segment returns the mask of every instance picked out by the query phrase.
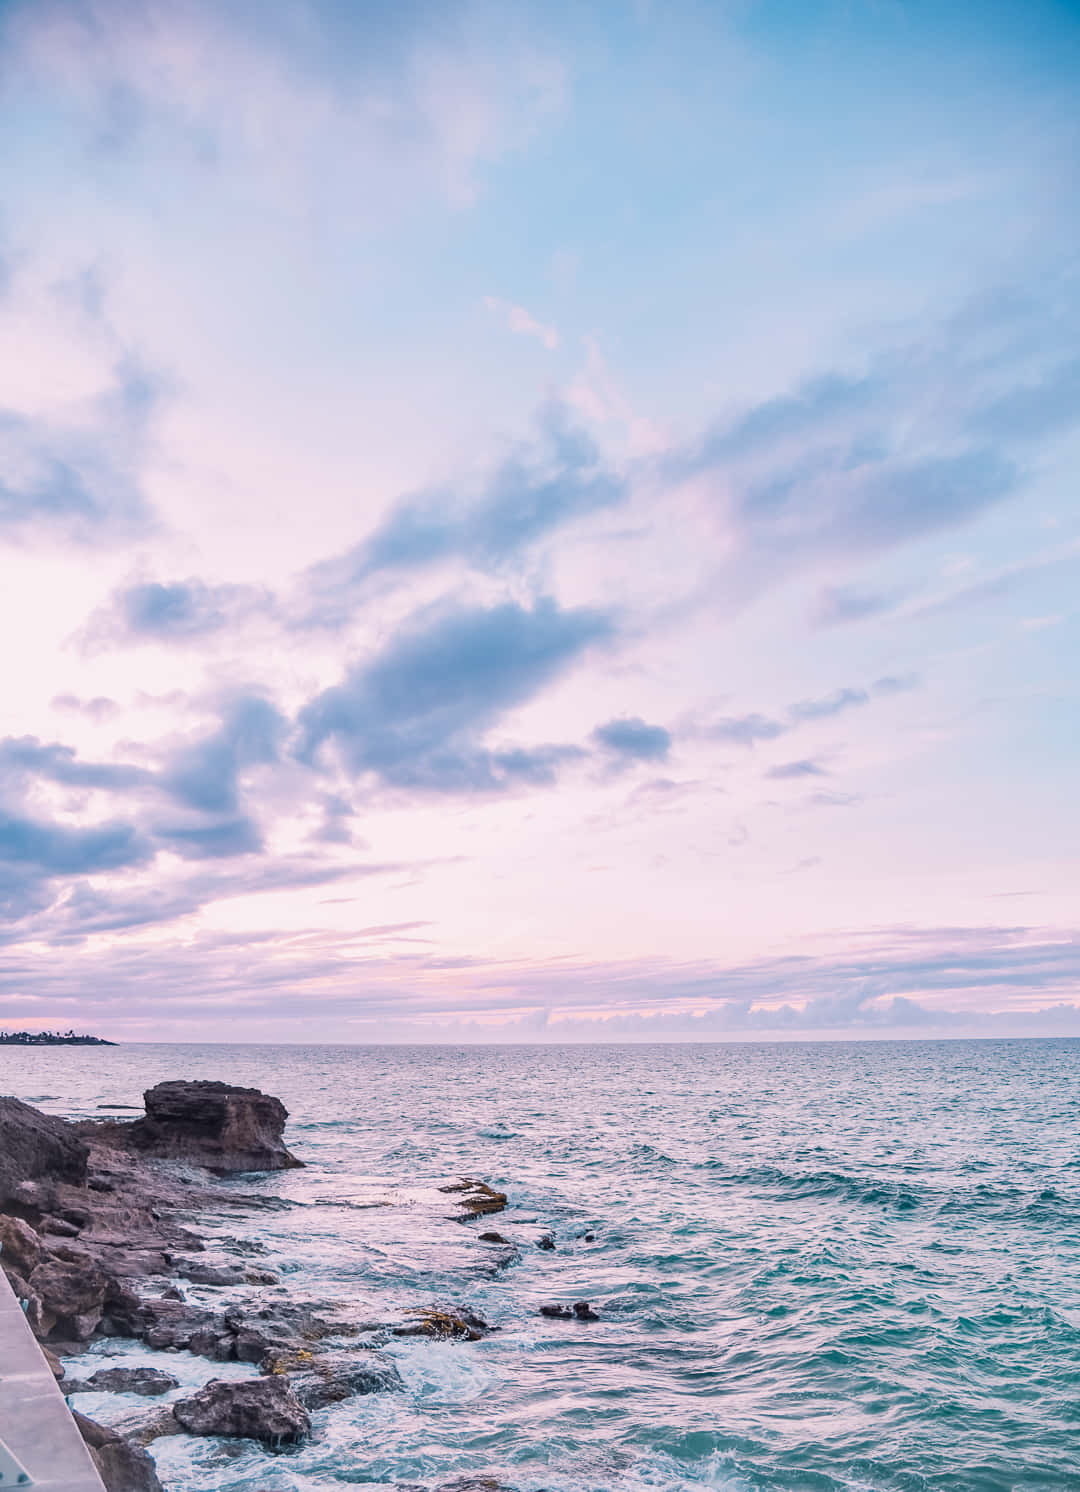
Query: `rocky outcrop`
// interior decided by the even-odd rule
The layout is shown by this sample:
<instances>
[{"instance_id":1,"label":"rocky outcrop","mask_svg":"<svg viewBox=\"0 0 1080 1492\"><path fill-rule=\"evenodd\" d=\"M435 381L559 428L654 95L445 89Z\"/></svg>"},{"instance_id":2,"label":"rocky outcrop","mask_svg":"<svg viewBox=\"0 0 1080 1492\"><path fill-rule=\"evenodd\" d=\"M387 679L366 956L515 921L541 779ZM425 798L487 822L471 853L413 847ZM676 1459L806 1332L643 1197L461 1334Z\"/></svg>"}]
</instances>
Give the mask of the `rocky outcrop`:
<instances>
[{"instance_id":1,"label":"rocky outcrop","mask_svg":"<svg viewBox=\"0 0 1080 1492\"><path fill-rule=\"evenodd\" d=\"M67 1123L37 1110L13 1097L0 1097L0 1209L33 1219L40 1216L49 1206L57 1183L81 1184L86 1181L89 1149Z\"/></svg>"},{"instance_id":2,"label":"rocky outcrop","mask_svg":"<svg viewBox=\"0 0 1080 1492\"><path fill-rule=\"evenodd\" d=\"M143 1154L186 1161L220 1172L278 1170L302 1165L285 1147L282 1136L288 1114L281 1101L260 1091L209 1081L177 1080L160 1083L144 1094L146 1117L131 1124L127 1135L132 1146Z\"/></svg>"},{"instance_id":3,"label":"rocky outcrop","mask_svg":"<svg viewBox=\"0 0 1080 1492\"><path fill-rule=\"evenodd\" d=\"M599 1315L592 1309L590 1303L586 1301L578 1301L569 1309L560 1304L550 1304L542 1305L539 1309L539 1314L547 1318L565 1320L596 1321L600 1319Z\"/></svg>"},{"instance_id":4,"label":"rocky outcrop","mask_svg":"<svg viewBox=\"0 0 1080 1492\"><path fill-rule=\"evenodd\" d=\"M472 1178L462 1178L459 1182L441 1187L440 1192L454 1194L458 1197L458 1205L461 1211L457 1220L466 1221L505 1210L508 1200L506 1194L499 1192L486 1183Z\"/></svg>"},{"instance_id":5,"label":"rocky outcrop","mask_svg":"<svg viewBox=\"0 0 1080 1492\"><path fill-rule=\"evenodd\" d=\"M87 1380L77 1380L65 1382L64 1393L99 1392L133 1393L145 1397L156 1396L179 1387L179 1380L167 1373L150 1367L100 1369Z\"/></svg>"},{"instance_id":6,"label":"rocky outcrop","mask_svg":"<svg viewBox=\"0 0 1080 1492\"><path fill-rule=\"evenodd\" d=\"M107 1492L164 1492L151 1457L144 1449L94 1421L74 1411L74 1418L84 1441L88 1448Z\"/></svg>"},{"instance_id":7,"label":"rocky outcrop","mask_svg":"<svg viewBox=\"0 0 1080 1492\"><path fill-rule=\"evenodd\" d=\"M172 1413L182 1428L193 1434L203 1435L254 1438L274 1446L296 1443L305 1439L310 1432L310 1417L285 1376L271 1376L241 1381L213 1380L190 1398L177 1401L172 1407Z\"/></svg>"}]
</instances>

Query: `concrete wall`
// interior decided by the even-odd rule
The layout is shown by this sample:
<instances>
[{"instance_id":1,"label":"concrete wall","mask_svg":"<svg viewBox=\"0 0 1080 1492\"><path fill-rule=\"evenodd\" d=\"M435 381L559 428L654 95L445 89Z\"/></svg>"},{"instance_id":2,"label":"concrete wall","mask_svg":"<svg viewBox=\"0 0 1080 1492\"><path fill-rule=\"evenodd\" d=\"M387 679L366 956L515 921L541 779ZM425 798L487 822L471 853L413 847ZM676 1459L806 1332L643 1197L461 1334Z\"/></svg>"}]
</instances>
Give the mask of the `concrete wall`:
<instances>
[{"instance_id":1,"label":"concrete wall","mask_svg":"<svg viewBox=\"0 0 1080 1492\"><path fill-rule=\"evenodd\" d=\"M30 1481L20 1483L12 1471L0 1472L0 1488L20 1486L52 1492L103 1492L103 1485L57 1384L4 1274L0 1269L0 1438L29 1474Z\"/></svg>"}]
</instances>

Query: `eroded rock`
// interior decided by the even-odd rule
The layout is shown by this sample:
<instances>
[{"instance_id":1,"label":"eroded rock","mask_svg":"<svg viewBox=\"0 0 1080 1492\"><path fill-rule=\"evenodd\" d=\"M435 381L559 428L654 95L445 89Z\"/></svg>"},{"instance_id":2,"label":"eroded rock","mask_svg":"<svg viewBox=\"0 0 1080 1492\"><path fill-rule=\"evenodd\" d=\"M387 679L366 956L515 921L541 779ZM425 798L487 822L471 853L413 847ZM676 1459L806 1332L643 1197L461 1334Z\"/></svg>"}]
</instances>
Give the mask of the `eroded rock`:
<instances>
[{"instance_id":1,"label":"eroded rock","mask_svg":"<svg viewBox=\"0 0 1080 1492\"><path fill-rule=\"evenodd\" d=\"M79 1185L86 1181L88 1148L63 1120L45 1114L13 1097L0 1097L0 1209L25 1215L39 1216L48 1209L56 1184L62 1182Z\"/></svg>"},{"instance_id":2,"label":"eroded rock","mask_svg":"<svg viewBox=\"0 0 1080 1492\"><path fill-rule=\"evenodd\" d=\"M256 1090L210 1081L177 1080L160 1083L145 1093L146 1117L129 1126L130 1143L143 1154L183 1160L221 1172L278 1170L302 1165L285 1147L282 1136L288 1113L279 1099Z\"/></svg>"},{"instance_id":3,"label":"eroded rock","mask_svg":"<svg viewBox=\"0 0 1080 1492\"><path fill-rule=\"evenodd\" d=\"M269 1376L241 1381L213 1380L190 1398L177 1401L172 1407L173 1415L182 1428L193 1434L253 1438L274 1446L296 1443L306 1438L310 1431L310 1417L285 1376Z\"/></svg>"},{"instance_id":4,"label":"eroded rock","mask_svg":"<svg viewBox=\"0 0 1080 1492\"><path fill-rule=\"evenodd\" d=\"M73 1411L73 1417L88 1448L107 1492L165 1492L157 1476L152 1456L140 1446L133 1444L115 1432Z\"/></svg>"}]
</instances>

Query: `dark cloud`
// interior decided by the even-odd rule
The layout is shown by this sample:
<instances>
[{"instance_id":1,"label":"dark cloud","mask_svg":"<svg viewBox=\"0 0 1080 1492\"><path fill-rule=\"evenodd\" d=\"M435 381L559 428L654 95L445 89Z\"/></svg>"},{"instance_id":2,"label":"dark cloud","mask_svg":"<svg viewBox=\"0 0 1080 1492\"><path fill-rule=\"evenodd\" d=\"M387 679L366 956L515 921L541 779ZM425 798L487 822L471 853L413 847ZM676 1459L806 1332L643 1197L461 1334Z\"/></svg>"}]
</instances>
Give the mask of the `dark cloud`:
<instances>
[{"instance_id":1,"label":"dark cloud","mask_svg":"<svg viewBox=\"0 0 1080 1492\"><path fill-rule=\"evenodd\" d=\"M152 846L132 825L116 822L82 828L2 813L0 817L0 863L24 867L43 876L79 875L128 868L146 863L153 856Z\"/></svg>"},{"instance_id":2,"label":"dark cloud","mask_svg":"<svg viewBox=\"0 0 1080 1492\"><path fill-rule=\"evenodd\" d=\"M806 699L795 703L789 707L789 715L793 720L801 722L831 717L850 709L862 706L869 702L870 697L867 691L861 688L841 688L828 695L818 699Z\"/></svg>"},{"instance_id":3,"label":"dark cloud","mask_svg":"<svg viewBox=\"0 0 1080 1492\"><path fill-rule=\"evenodd\" d=\"M209 813L232 815L238 809L240 777L244 768L272 764L278 760L287 729L287 722L274 705L260 695L238 695L225 703L219 728L201 739L176 751L159 779L165 791L188 807Z\"/></svg>"},{"instance_id":4,"label":"dark cloud","mask_svg":"<svg viewBox=\"0 0 1080 1492\"><path fill-rule=\"evenodd\" d=\"M617 755L630 759L652 761L663 760L668 756L672 742L671 734L663 727L649 724L639 717L625 717L612 720L596 728L593 733L593 739L603 748Z\"/></svg>"},{"instance_id":5,"label":"dark cloud","mask_svg":"<svg viewBox=\"0 0 1080 1492\"><path fill-rule=\"evenodd\" d=\"M159 825L155 832L160 844L186 858L203 859L231 857L259 852L263 847L263 840L257 825L250 817L242 815L219 822L167 827Z\"/></svg>"},{"instance_id":6,"label":"dark cloud","mask_svg":"<svg viewBox=\"0 0 1080 1492\"><path fill-rule=\"evenodd\" d=\"M827 775L826 770L818 763L811 759L802 759L772 766L765 775L769 778L776 780L799 779L811 776L822 776Z\"/></svg>"},{"instance_id":7,"label":"dark cloud","mask_svg":"<svg viewBox=\"0 0 1080 1492\"><path fill-rule=\"evenodd\" d=\"M586 514L619 502L625 495L624 483L603 466L597 446L585 432L572 425L561 406L551 406L541 415L539 440L519 449L493 471L478 493L464 495L449 486L404 499L366 540L346 554L317 565L307 577L312 619L335 621L347 615L356 596L370 578L379 573L416 571L455 555L482 569L495 567L556 528Z\"/></svg>"},{"instance_id":8,"label":"dark cloud","mask_svg":"<svg viewBox=\"0 0 1080 1492\"><path fill-rule=\"evenodd\" d=\"M0 739L0 785L8 785L14 776L29 776L41 778L67 786L115 791L145 786L153 780L151 773L139 767L122 764L81 762L72 748L56 743L43 744L34 736Z\"/></svg>"},{"instance_id":9,"label":"dark cloud","mask_svg":"<svg viewBox=\"0 0 1080 1492\"><path fill-rule=\"evenodd\" d=\"M343 683L320 694L300 714L299 758L313 763L327 743L334 742L349 773L370 773L387 785L440 792L491 790L514 780L547 780L556 765L577 748L547 746L524 752L492 752L481 739L506 711L525 702L577 660L588 646L611 635L613 623L602 613L587 609L564 610L545 597L528 609L511 602L491 608L456 609L425 615L399 633L381 653L350 671Z\"/></svg>"},{"instance_id":10,"label":"dark cloud","mask_svg":"<svg viewBox=\"0 0 1080 1492\"><path fill-rule=\"evenodd\" d=\"M183 581L169 582L149 581L132 584L115 591L107 604L90 617L80 637L85 647L92 651L111 645L132 645L149 642L189 646L239 623L259 611L271 614L275 605L269 593L250 586L227 584L210 585L194 577Z\"/></svg>"}]
</instances>

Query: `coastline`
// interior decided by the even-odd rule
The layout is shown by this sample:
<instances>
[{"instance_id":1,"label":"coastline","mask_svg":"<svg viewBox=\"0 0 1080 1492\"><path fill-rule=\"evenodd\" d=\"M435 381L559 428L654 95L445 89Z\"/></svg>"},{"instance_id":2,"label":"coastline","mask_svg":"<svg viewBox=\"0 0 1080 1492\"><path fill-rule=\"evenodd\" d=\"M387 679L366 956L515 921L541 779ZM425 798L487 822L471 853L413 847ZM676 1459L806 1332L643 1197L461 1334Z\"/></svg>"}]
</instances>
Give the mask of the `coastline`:
<instances>
[{"instance_id":1,"label":"coastline","mask_svg":"<svg viewBox=\"0 0 1080 1492\"><path fill-rule=\"evenodd\" d=\"M164 1492L151 1455L155 1440L174 1435L241 1437L261 1441L269 1451L310 1438L312 1412L355 1395L400 1391L403 1386L393 1361L378 1350L392 1335L477 1341L493 1329L474 1312L441 1302L404 1320L356 1321L342 1315L333 1301L297 1299L275 1272L257 1267L258 1245L248 1242L238 1254L209 1248L197 1225L290 1205L280 1198L235 1190L224 1177L302 1166L281 1140L288 1114L277 1098L221 1083L172 1081L147 1091L142 1119L62 1120L12 1098L0 1098L0 1262L108 1492ZM133 1339L161 1357L161 1368L105 1369L86 1381L70 1379L62 1363L106 1339ZM154 1405L180 1383L167 1370L171 1354L182 1351L222 1364L247 1365L248 1376L212 1380L191 1396ZM119 1435L77 1412L82 1392L136 1392L147 1400L146 1413ZM439 1188L461 1222L478 1220L505 1208L507 1198L484 1183L461 1177ZM213 1306L189 1299L191 1286L216 1294ZM466 1492L461 1481L439 1487Z\"/></svg>"}]
</instances>

